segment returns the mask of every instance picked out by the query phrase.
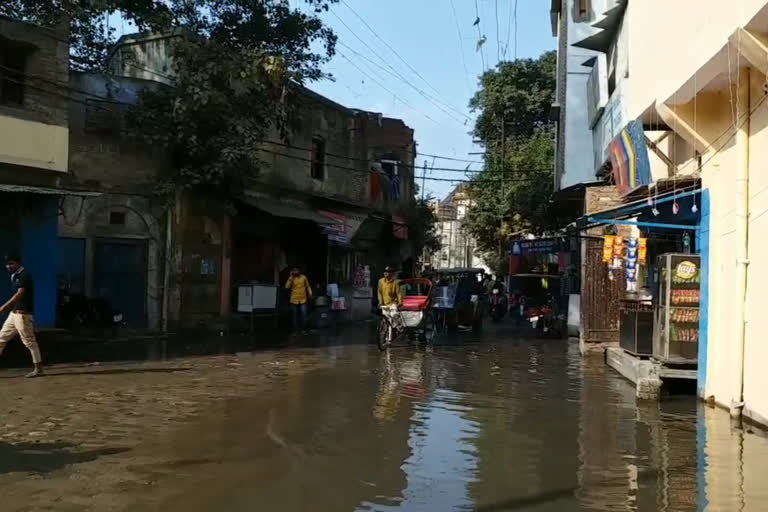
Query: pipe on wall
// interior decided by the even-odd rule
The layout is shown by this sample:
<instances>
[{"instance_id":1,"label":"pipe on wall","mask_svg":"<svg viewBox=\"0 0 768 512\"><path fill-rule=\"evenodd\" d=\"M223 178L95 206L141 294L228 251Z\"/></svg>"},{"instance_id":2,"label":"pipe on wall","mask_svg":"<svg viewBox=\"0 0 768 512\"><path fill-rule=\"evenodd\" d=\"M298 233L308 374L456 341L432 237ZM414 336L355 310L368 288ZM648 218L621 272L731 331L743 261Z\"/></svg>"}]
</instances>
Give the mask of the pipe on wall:
<instances>
[{"instance_id":1,"label":"pipe on wall","mask_svg":"<svg viewBox=\"0 0 768 512\"><path fill-rule=\"evenodd\" d=\"M744 381L744 364L746 329L746 303L748 259L749 201L750 131L750 68L745 68L739 72L737 91L737 98L738 110L736 132L737 167L736 186L737 193L736 228L736 244L737 248L736 269L736 316L738 324L737 331L736 356L737 365L730 407L730 416L739 417L742 413L744 405L743 399Z\"/></svg>"}]
</instances>

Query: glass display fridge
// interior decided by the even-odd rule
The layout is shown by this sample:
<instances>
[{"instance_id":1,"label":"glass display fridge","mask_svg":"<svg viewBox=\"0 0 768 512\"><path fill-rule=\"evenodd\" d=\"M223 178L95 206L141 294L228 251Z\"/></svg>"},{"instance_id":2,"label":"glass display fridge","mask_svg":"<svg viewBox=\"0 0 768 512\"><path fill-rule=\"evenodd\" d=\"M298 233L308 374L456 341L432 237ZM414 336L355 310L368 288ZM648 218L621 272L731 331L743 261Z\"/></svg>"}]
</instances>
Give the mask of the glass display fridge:
<instances>
[{"instance_id":1,"label":"glass display fridge","mask_svg":"<svg viewBox=\"0 0 768 512\"><path fill-rule=\"evenodd\" d=\"M658 298L654 334L654 358L664 363L689 365L697 363L699 334L700 272L700 259L698 255L673 253L659 256L658 260L659 280Z\"/></svg>"}]
</instances>

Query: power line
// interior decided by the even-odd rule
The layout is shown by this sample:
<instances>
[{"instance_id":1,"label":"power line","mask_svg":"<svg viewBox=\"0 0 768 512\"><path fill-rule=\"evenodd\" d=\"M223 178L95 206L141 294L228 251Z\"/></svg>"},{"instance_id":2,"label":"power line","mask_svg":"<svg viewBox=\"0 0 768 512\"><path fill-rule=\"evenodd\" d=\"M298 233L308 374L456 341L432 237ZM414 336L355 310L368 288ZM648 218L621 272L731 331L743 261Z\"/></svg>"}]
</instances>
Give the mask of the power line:
<instances>
[{"instance_id":1,"label":"power line","mask_svg":"<svg viewBox=\"0 0 768 512\"><path fill-rule=\"evenodd\" d=\"M416 112L424 116L424 117L437 124L441 124L426 113L422 112L414 107L408 102L400 97L395 93L391 90L372 77L342 52L337 52L361 73L370 80L377 85L398 99L406 106Z\"/></svg>"},{"instance_id":2,"label":"power line","mask_svg":"<svg viewBox=\"0 0 768 512\"><path fill-rule=\"evenodd\" d=\"M477 28L478 34L478 50L480 54L482 64L483 72L487 71L486 70L486 65L484 53L484 44L483 37L480 25L480 15L478 3L478 0L475 0L476 19L475 24Z\"/></svg>"},{"instance_id":3,"label":"power line","mask_svg":"<svg viewBox=\"0 0 768 512\"><path fill-rule=\"evenodd\" d=\"M430 88L441 97L442 95L419 71L408 62L385 40L367 23L365 19L356 12L345 0L341 0L341 3L347 7L369 30L376 38L380 41L402 62L419 78ZM468 116L459 110L453 108L444 97L442 103L447 107L468 119Z\"/></svg>"},{"instance_id":4,"label":"power line","mask_svg":"<svg viewBox=\"0 0 768 512\"><path fill-rule=\"evenodd\" d=\"M439 178L429 177L425 175L414 176L414 182L418 179L430 181L458 183L475 183L475 179L443 178ZM282 157L312 163L312 159L271 150L264 148L258 148L258 150L273 155ZM359 174L372 174L377 172L369 169L365 171L352 167L337 164L333 164L326 162L325 166L352 172ZM506 182L517 183L525 183L535 181L539 181L538 177L521 177L511 180L507 178ZM488 184L488 181L483 182ZM501 181L501 179L496 181Z\"/></svg>"},{"instance_id":5,"label":"power line","mask_svg":"<svg viewBox=\"0 0 768 512\"><path fill-rule=\"evenodd\" d=\"M445 105L439 100L437 100L431 95L412 83L380 55L364 40L340 17L333 11L331 12L347 30L381 61L399 78L407 85L412 88L436 107L452 119L460 124L464 125L464 121L456 118L448 109L452 110L468 120L471 119L466 115L457 111L449 105ZM371 61L362 54L352 49L347 45L343 45L361 57Z\"/></svg>"},{"instance_id":6,"label":"power line","mask_svg":"<svg viewBox=\"0 0 768 512\"><path fill-rule=\"evenodd\" d=\"M465 169L438 167L431 167L432 171L451 172L488 176L504 174L543 172L547 172L552 169L546 168L517 169L504 172L496 171L468 169L469 166ZM6 76L6 80L25 85L47 94L63 98L76 103L103 109L110 112L110 110L76 98L71 94L61 93L37 86ZM107 97L74 88L49 79L47 81L72 92L76 92L90 98L125 106L133 106L132 103L124 102ZM311 148L297 146L276 141L264 140L263 144L269 144L296 150L311 152ZM340 155L326 152L325 155L329 157L351 161L363 162L369 164L373 162L371 160L352 157L345 155ZM437 155L418 153L418 155L431 157L435 159L440 159L480 164L480 161L472 161ZM260 151L277 154L281 156L307 161L311 161L311 159L271 151L264 148L259 148ZM460 180L448 178L427 178L427 180L453 182L470 182L473 180ZM529 181L537 178L531 177L519 177L515 179L507 179L507 181ZM418 165L400 164L401 168L414 170L419 169ZM325 164L334 167L344 168L360 172L359 169L331 164ZM0 69L9 70L6 66L0 65Z\"/></svg>"},{"instance_id":7,"label":"power line","mask_svg":"<svg viewBox=\"0 0 768 512\"><path fill-rule=\"evenodd\" d=\"M467 87L467 92L470 93L471 91L471 87L469 83L469 74L466 63L465 54L464 56L463 38L457 16L455 6L454 0L450 0L450 3L459 41L459 46L462 63L464 70L465 76L465 80Z\"/></svg>"},{"instance_id":8,"label":"power line","mask_svg":"<svg viewBox=\"0 0 768 512\"><path fill-rule=\"evenodd\" d=\"M459 162L479 164L483 164L483 161L473 160L462 159L444 156L424 153L420 152L417 152L417 155L421 156L434 158L442 160L454 161Z\"/></svg>"}]
</instances>

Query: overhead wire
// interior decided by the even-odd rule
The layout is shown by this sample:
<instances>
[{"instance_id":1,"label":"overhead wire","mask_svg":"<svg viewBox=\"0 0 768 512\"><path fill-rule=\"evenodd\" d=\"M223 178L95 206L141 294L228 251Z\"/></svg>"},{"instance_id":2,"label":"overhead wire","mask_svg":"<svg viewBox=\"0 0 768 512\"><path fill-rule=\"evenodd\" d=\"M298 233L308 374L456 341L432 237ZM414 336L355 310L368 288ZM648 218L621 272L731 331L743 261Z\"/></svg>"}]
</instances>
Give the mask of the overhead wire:
<instances>
[{"instance_id":1,"label":"overhead wire","mask_svg":"<svg viewBox=\"0 0 768 512\"><path fill-rule=\"evenodd\" d=\"M423 116L429 120L437 124L441 124L439 122L427 114L421 111L416 108L406 100L400 97L390 89L382 84L374 78L343 53L339 51L339 55L346 60L362 74L381 88L391 94L407 107Z\"/></svg>"},{"instance_id":2,"label":"overhead wire","mask_svg":"<svg viewBox=\"0 0 768 512\"><path fill-rule=\"evenodd\" d=\"M133 104L73 87L51 79L45 80L61 89L67 89L70 94L51 90L47 88L34 85L27 81L16 79L10 76L6 75L4 79L27 86L36 90L81 104L110 111L108 109L88 102L87 98L124 106L133 106ZM494 171L440 167L432 167L435 171L479 174L486 173L490 175L501 174L501 171ZM441 155L421 153L416 152L417 155L446 160L475 164L482 164L482 161L460 159ZM276 141L266 140L262 143L270 144L292 149L311 152L312 148L298 146ZM370 160L325 152L328 157L369 163ZM519 169L514 172L548 172L548 168L531 168L529 169ZM402 168L416 169L421 168L416 165L399 164ZM76 97L70 93L80 94L86 97L86 102ZM12 69L0 64L0 69L5 70ZM34 75L24 74L25 76L38 78ZM513 173L510 171L504 174Z\"/></svg>"},{"instance_id":3,"label":"overhead wire","mask_svg":"<svg viewBox=\"0 0 768 512\"><path fill-rule=\"evenodd\" d=\"M469 72L467 67L466 60L464 52L464 42L461 30L456 12L454 0L450 0L453 17L457 32L460 52L461 59L464 70L466 84L468 93L472 90L469 82Z\"/></svg>"},{"instance_id":4,"label":"overhead wire","mask_svg":"<svg viewBox=\"0 0 768 512\"><path fill-rule=\"evenodd\" d=\"M487 71L486 70L486 62L484 52L484 45L483 36L481 28L480 12L479 9L478 0L475 0L476 19L475 24L477 28L478 34L478 51L480 54L483 72Z\"/></svg>"},{"instance_id":5,"label":"overhead wire","mask_svg":"<svg viewBox=\"0 0 768 512\"><path fill-rule=\"evenodd\" d=\"M418 176L414 174L414 182L419 179L429 181L457 183L475 183L475 180L466 178L439 178L423 175ZM311 158L302 157L264 148L258 148L258 151L273 155L305 162L314 162ZM360 174L371 174L377 172L370 169L366 170L362 170L357 168L325 162L325 166L348 171ZM513 180L506 179L507 182L518 183L536 181L538 177L519 177ZM498 179L499 183L502 180Z\"/></svg>"},{"instance_id":6,"label":"overhead wire","mask_svg":"<svg viewBox=\"0 0 768 512\"><path fill-rule=\"evenodd\" d=\"M438 95L442 96L441 92L434 87L419 71L401 56L399 52L394 48L383 38L375 31L373 27L344 0L340 2L351 11L378 40L382 43L419 78L431 89ZM441 103L455 112L469 119L469 117L460 110L456 109L450 105L446 98L443 97Z\"/></svg>"},{"instance_id":7,"label":"overhead wire","mask_svg":"<svg viewBox=\"0 0 768 512\"><path fill-rule=\"evenodd\" d=\"M397 77L453 120L463 125L465 120L472 120L469 116L457 110L453 107L441 101L414 84L409 80L385 59L361 37L337 14L333 11L329 12L358 40L376 57L384 63L389 69ZM362 54L352 49L347 45L343 45L363 58L373 62ZM455 117L457 114L465 119L460 120Z\"/></svg>"}]
</instances>

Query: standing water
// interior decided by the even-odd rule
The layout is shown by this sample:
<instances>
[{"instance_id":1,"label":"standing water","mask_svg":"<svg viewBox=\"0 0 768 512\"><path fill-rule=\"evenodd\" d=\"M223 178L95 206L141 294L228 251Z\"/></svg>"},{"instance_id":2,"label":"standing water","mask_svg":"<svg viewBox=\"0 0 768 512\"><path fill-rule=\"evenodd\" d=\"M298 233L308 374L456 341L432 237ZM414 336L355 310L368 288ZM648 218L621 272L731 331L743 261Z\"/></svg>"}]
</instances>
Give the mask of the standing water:
<instances>
[{"instance_id":1,"label":"standing water","mask_svg":"<svg viewBox=\"0 0 768 512\"><path fill-rule=\"evenodd\" d=\"M381 353L372 345L356 344L172 361L66 373L31 383L9 378L0 393L5 425L0 428L0 484L4 490L4 510L161 510L168 512L223 510L338 511L609 511L768 510L768 442L760 433L733 427L727 413L701 405L691 396L670 396L661 403L635 403L634 387L605 366L602 358L582 358L572 342L502 337L496 332L481 339L423 349L403 348Z\"/></svg>"}]
</instances>

